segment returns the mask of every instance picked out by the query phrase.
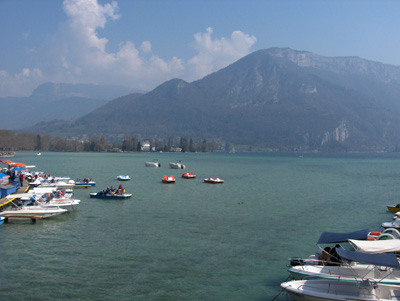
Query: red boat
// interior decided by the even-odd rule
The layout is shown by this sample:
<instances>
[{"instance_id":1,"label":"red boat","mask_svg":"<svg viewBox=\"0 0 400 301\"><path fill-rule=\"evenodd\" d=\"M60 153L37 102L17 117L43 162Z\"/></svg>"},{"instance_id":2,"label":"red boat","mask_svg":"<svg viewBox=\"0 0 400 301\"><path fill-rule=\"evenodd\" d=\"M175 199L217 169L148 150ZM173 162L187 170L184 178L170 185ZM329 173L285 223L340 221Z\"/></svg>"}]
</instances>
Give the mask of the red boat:
<instances>
[{"instance_id":1,"label":"red boat","mask_svg":"<svg viewBox=\"0 0 400 301\"><path fill-rule=\"evenodd\" d=\"M162 183L169 184L175 183L175 179L173 175L172 175L168 177L165 174L162 179Z\"/></svg>"},{"instance_id":2,"label":"red boat","mask_svg":"<svg viewBox=\"0 0 400 301\"><path fill-rule=\"evenodd\" d=\"M220 184L224 183L224 180L223 180L219 178L218 177L214 179L215 178L209 177L211 178L205 179L204 180L205 183L216 184Z\"/></svg>"},{"instance_id":3,"label":"red boat","mask_svg":"<svg viewBox=\"0 0 400 301\"><path fill-rule=\"evenodd\" d=\"M187 173L189 172L186 172L182 174L182 178L188 179L192 179L196 178L196 175L193 174L193 172Z\"/></svg>"}]
</instances>

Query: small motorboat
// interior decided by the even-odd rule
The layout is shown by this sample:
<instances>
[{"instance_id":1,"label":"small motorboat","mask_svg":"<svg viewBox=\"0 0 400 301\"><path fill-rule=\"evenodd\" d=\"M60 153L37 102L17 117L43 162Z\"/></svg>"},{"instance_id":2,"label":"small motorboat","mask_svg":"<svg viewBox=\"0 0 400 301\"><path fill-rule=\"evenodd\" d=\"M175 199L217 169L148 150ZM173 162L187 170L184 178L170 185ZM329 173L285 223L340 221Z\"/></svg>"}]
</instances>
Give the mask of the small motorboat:
<instances>
[{"instance_id":1,"label":"small motorboat","mask_svg":"<svg viewBox=\"0 0 400 301\"><path fill-rule=\"evenodd\" d=\"M101 191L97 193L90 193L90 198L108 199L127 199L131 197L133 195L130 193L125 193L121 194L113 193L109 193L105 194L105 193Z\"/></svg>"},{"instance_id":2,"label":"small motorboat","mask_svg":"<svg viewBox=\"0 0 400 301\"><path fill-rule=\"evenodd\" d=\"M217 177L218 178L214 178L210 177L211 178L205 179L204 180L205 183L214 184L220 184L224 183L224 180L221 179Z\"/></svg>"},{"instance_id":3,"label":"small motorboat","mask_svg":"<svg viewBox=\"0 0 400 301\"><path fill-rule=\"evenodd\" d=\"M162 183L169 184L174 184L175 182L175 177L172 175L168 177L165 174L162 179Z\"/></svg>"},{"instance_id":4,"label":"small motorboat","mask_svg":"<svg viewBox=\"0 0 400 301\"><path fill-rule=\"evenodd\" d=\"M53 206L51 207L44 207L40 205L36 205L34 206L25 206L14 208L8 209L1 212L0 211L0 216L2 216L8 218L30 218L35 217L44 218L48 218L67 212L68 210Z\"/></svg>"},{"instance_id":5,"label":"small motorboat","mask_svg":"<svg viewBox=\"0 0 400 301\"><path fill-rule=\"evenodd\" d=\"M81 181L80 179L75 180L75 184L74 187L77 188L81 187L85 188L92 187L96 185L96 182L91 180L92 179L86 178Z\"/></svg>"},{"instance_id":6,"label":"small motorboat","mask_svg":"<svg viewBox=\"0 0 400 301\"><path fill-rule=\"evenodd\" d=\"M177 160L175 163L171 162L169 164L170 168L175 169L184 169L187 167L180 161L182 160Z\"/></svg>"},{"instance_id":7,"label":"small motorboat","mask_svg":"<svg viewBox=\"0 0 400 301\"><path fill-rule=\"evenodd\" d=\"M182 174L182 178L188 179L192 179L196 178L196 175L193 174L193 172L188 173L186 172Z\"/></svg>"},{"instance_id":8,"label":"small motorboat","mask_svg":"<svg viewBox=\"0 0 400 301\"><path fill-rule=\"evenodd\" d=\"M153 161L145 162L145 166L148 167L160 167L161 165L158 161L158 159L154 159Z\"/></svg>"},{"instance_id":9,"label":"small motorboat","mask_svg":"<svg viewBox=\"0 0 400 301\"><path fill-rule=\"evenodd\" d=\"M386 222L382 223L382 227L385 229L393 228L399 230L400 230L400 217L397 215L396 215L393 222Z\"/></svg>"},{"instance_id":10,"label":"small motorboat","mask_svg":"<svg viewBox=\"0 0 400 301\"><path fill-rule=\"evenodd\" d=\"M360 282L352 282L327 279L312 279L308 280L294 280L282 283L281 287L289 293L293 300L312 300L316 301L331 300L361 300L365 301L374 300L388 301L393 300L399 300L398 297L400 294L399 286L397 285L383 284L378 281L377 282L366 279Z\"/></svg>"},{"instance_id":11,"label":"small motorboat","mask_svg":"<svg viewBox=\"0 0 400 301\"><path fill-rule=\"evenodd\" d=\"M387 207L388 211L393 212L399 212L400 210L400 204L396 204L398 205L388 205Z\"/></svg>"},{"instance_id":12,"label":"small motorboat","mask_svg":"<svg viewBox=\"0 0 400 301\"><path fill-rule=\"evenodd\" d=\"M130 175L119 175L117 178L117 180L124 181L128 181L132 179L128 176Z\"/></svg>"}]
</instances>

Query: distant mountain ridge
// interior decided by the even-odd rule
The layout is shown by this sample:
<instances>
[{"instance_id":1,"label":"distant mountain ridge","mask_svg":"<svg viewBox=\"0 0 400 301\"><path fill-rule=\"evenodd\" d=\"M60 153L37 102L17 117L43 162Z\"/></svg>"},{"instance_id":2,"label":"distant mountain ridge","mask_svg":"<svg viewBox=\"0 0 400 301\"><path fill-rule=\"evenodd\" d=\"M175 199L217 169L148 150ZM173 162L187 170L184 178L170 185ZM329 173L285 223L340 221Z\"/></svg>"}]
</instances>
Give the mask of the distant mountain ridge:
<instances>
[{"instance_id":1,"label":"distant mountain ridge","mask_svg":"<svg viewBox=\"0 0 400 301\"><path fill-rule=\"evenodd\" d=\"M400 67L370 61L355 57L323 57L309 52L292 50L288 48L273 48L257 51L220 70L192 83L188 83L180 79L174 79L166 82L146 94L130 94L114 100L88 114L69 123L60 124L51 130L70 134L82 131L88 134L139 134L143 136L184 136L196 138L217 139L231 143L266 147L279 150L311 150L332 151L355 150L362 151L395 150L400 143ZM49 133L43 124L31 130L41 133Z\"/></svg>"},{"instance_id":2,"label":"distant mountain ridge","mask_svg":"<svg viewBox=\"0 0 400 301\"><path fill-rule=\"evenodd\" d=\"M4 114L0 120L0 129L15 129L32 126L40 121L50 121L54 119L72 120L84 115L103 105L109 101L116 98L140 90L134 90L120 86L111 86L87 84L44 83L34 90L30 97L12 97L0 98L0 105L3 112L7 112L10 114Z\"/></svg>"}]
</instances>

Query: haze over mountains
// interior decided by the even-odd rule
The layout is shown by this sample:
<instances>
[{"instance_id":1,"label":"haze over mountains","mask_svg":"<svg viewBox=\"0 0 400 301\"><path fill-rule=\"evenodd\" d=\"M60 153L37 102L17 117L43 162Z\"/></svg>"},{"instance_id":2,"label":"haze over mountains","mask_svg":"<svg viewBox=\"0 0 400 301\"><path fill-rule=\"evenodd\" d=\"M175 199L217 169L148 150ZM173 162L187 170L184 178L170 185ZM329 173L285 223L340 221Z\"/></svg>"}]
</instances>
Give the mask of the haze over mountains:
<instances>
[{"instance_id":1,"label":"haze over mountains","mask_svg":"<svg viewBox=\"0 0 400 301\"><path fill-rule=\"evenodd\" d=\"M353 150L362 151L395 150L400 141L400 67L369 61L356 57L323 57L312 53L284 48L272 48L255 52L237 61L229 66L192 83L188 83L180 79L174 79L166 82L146 94L133 93L117 98L70 122L41 123L30 129L33 133L74 135L79 134L130 135L139 134L143 137L153 137L184 136L196 139L217 139L234 144L259 146L280 150L319 150L334 151ZM53 119L63 119L56 115Z\"/></svg>"},{"instance_id":2,"label":"haze over mountains","mask_svg":"<svg viewBox=\"0 0 400 301\"><path fill-rule=\"evenodd\" d=\"M30 97L12 97L0 98L0 106L3 113L0 119L0 129L18 129L31 126L41 121L51 121L55 119L72 120L82 116L105 104L111 100L116 98L133 92L135 90L120 86L104 86L88 84L65 84L45 83L36 88Z\"/></svg>"}]
</instances>

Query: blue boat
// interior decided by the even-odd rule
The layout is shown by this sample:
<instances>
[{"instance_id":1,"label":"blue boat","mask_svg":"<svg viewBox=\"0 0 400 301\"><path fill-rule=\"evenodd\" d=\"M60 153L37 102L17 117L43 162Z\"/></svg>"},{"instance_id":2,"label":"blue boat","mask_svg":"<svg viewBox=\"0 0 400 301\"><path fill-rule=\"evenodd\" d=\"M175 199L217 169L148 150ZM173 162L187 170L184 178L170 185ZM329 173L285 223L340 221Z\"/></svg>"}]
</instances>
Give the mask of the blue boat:
<instances>
[{"instance_id":1,"label":"blue boat","mask_svg":"<svg viewBox=\"0 0 400 301\"><path fill-rule=\"evenodd\" d=\"M90 197L92 198L107 199L127 199L131 197L132 195L131 193L117 194L105 194L101 192L97 192L99 193L90 193Z\"/></svg>"},{"instance_id":2,"label":"blue boat","mask_svg":"<svg viewBox=\"0 0 400 301\"><path fill-rule=\"evenodd\" d=\"M81 187L85 188L92 187L96 185L96 182L91 180L92 179L84 179L83 181L79 180L76 180L74 184L75 189L76 188Z\"/></svg>"}]
</instances>

